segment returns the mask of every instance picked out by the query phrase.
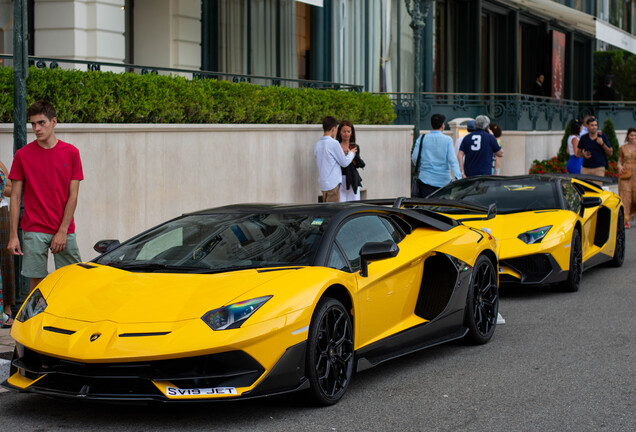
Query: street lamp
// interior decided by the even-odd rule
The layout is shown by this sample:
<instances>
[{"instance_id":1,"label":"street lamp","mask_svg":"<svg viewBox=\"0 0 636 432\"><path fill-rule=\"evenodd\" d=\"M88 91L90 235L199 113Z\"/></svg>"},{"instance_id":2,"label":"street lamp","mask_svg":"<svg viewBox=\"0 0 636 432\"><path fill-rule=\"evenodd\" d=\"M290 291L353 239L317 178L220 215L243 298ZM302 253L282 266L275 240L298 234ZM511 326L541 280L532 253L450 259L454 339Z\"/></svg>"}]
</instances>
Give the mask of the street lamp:
<instances>
[{"instance_id":1,"label":"street lamp","mask_svg":"<svg viewBox=\"0 0 636 432\"><path fill-rule=\"evenodd\" d=\"M26 80L28 73L28 48L27 27L27 0L14 0L14 20L13 53L14 89L14 144L13 149L14 153L18 150L26 145Z\"/></svg>"},{"instance_id":2,"label":"street lamp","mask_svg":"<svg viewBox=\"0 0 636 432\"><path fill-rule=\"evenodd\" d=\"M428 15L430 4L429 0L405 0L405 4L408 12L412 19L410 25L413 30L414 39L414 141L419 135L420 107L420 103L422 88L422 61L421 57L422 45L422 31L426 24L426 19Z\"/></svg>"}]
</instances>

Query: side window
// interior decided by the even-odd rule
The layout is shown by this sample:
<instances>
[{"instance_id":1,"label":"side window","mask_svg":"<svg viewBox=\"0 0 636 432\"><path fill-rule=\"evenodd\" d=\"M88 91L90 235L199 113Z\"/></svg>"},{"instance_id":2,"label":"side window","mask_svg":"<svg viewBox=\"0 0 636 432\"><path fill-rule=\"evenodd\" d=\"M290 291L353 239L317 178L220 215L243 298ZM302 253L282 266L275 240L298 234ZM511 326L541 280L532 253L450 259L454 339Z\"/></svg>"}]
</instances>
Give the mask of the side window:
<instances>
[{"instance_id":1,"label":"side window","mask_svg":"<svg viewBox=\"0 0 636 432\"><path fill-rule=\"evenodd\" d=\"M344 271L348 271L349 267L338 247L333 247L331 252L329 258L327 266L333 268Z\"/></svg>"},{"instance_id":2,"label":"side window","mask_svg":"<svg viewBox=\"0 0 636 432\"><path fill-rule=\"evenodd\" d=\"M149 260L170 249L183 245L183 228L179 226L179 228L169 231L146 243L136 257L137 260Z\"/></svg>"},{"instance_id":3,"label":"side window","mask_svg":"<svg viewBox=\"0 0 636 432\"><path fill-rule=\"evenodd\" d=\"M360 250L365 243L370 242L399 241L400 235L395 229L389 221L376 215L365 216L357 217L345 223L336 236L336 240L339 244L344 252L346 259L354 272L360 270Z\"/></svg>"},{"instance_id":4,"label":"side window","mask_svg":"<svg viewBox=\"0 0 636 432\"><path fill-rule=\"evenodd\" d=\"M562 182L561 185L563 196L565 203L566 209L570 210L578 214L581 204L581 196L571 183L567 182Z\"/></svg>"}]
</instances>

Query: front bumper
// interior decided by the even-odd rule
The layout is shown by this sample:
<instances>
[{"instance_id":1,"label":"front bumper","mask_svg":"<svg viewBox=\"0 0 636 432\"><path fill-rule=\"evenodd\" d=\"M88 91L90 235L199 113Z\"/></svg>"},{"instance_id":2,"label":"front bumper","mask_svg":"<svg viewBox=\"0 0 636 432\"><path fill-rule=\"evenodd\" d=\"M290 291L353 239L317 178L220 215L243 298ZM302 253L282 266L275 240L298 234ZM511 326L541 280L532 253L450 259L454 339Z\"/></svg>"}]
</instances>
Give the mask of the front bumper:
<instances>
[{"instance_id":1,"label":"front bumper","mask_svg":"<svg viewBox=\"0 0 636 432\"><path fill-rule=\"evenodd\" d=\"M37 393L54 397L92 400L130 402L213 400L242 399L278 394L304 388L307 382L304 373L306 341L288 349L272 369L268 371L255 359L243 351L232 351L201 356L138 362L108 363L85 363L66 360L41 354L17 344L12 362L10 379L1 384L6 388L23 392Z\"/></svg>"},{"instance_id":2,"label":"front bumper","mask_svg":"<svg viewBox=\"0 0 636 432\"><path fill-rule=\"evenodd\" d=\"M535 285L557 283L566 280L568 275L568 271L563 271L552 255L548 253L536 254L500 260L499 265L499 280L501 285Z\"/></svg>"}]
</instances>

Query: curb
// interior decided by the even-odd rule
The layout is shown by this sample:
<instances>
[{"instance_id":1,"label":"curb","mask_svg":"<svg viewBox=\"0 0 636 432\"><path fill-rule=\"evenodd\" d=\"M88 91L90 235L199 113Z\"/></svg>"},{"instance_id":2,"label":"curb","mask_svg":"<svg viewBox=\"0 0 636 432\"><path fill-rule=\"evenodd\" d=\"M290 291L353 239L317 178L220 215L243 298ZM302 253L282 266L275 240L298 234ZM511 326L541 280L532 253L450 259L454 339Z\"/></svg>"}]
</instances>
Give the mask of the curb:
<instances>
[{"instance_id":1,"label":"curb","mask_svg":"<svg viewBox=\"0 0 636 432\"><path fill-rule=\"evenodd\" d=\"M5 381L5 380L9 378L10 365L10 361L2 358L0 358L0 383ZM0 388L0 394L9 390L7 390L1 387Z\"/></svg>"}]
</instances>

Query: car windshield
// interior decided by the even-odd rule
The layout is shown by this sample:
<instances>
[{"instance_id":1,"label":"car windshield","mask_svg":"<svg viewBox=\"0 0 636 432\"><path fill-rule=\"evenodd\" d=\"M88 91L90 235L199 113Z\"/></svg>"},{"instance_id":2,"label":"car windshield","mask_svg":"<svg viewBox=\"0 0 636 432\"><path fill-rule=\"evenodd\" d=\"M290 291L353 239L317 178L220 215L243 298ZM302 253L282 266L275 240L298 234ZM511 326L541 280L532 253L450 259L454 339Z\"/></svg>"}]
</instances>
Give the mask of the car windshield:
<instances>
[{"instance_id":1,"label":"car windshield","mask_svg":"<svg viewBox=\"0 0 636 432\"><path fill-rule=\"evenodd\" d=\"M554 182L539 179L529 178L523 179L509 178L494 179L488 178L449 184L434 193L429 198L442 198L454 200L460 200L487 206L495 203L497 207L497 213L503 214L537 210L556 209L560 208L557 189ZM438 207L437 209L445 213L454 213L465 214L470 212L464 209Z\"/></svg>"},{"instance_id":2,"label":"car windshield","mask_svg":"<svg viewBox=\"0 0 636 432\"><path fill-rule=\"evenodd\" d=\"M98 258L97 263L134 271L198 272L202 273L265 267L311 265L328 221L326 217L275 213L254 213L252 214L205 214L189 215L166 223L136 237Z\"/></svg>"}]
</instances>

